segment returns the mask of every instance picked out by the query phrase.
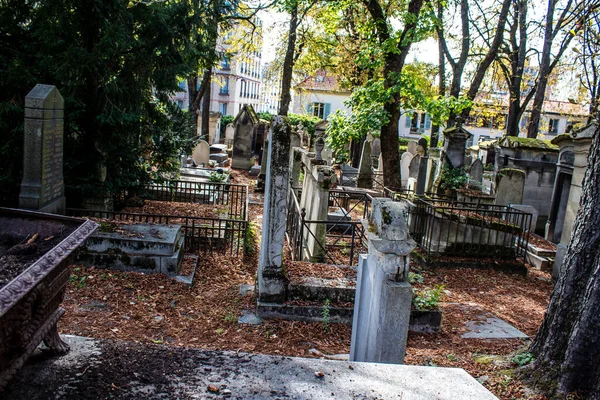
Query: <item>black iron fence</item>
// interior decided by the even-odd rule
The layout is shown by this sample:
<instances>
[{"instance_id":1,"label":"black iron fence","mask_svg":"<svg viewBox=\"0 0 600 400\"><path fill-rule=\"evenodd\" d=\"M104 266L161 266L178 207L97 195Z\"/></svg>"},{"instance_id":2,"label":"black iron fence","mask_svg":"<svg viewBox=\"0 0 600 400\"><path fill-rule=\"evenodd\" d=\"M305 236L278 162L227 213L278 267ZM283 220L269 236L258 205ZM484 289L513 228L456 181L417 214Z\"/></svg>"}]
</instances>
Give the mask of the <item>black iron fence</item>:
<instances>
[{"instance_id":1,"label":"black iron fence","mask_svg":"<svg viewBox=\"0 0 600 400\"><path fill-rule=\"evenodd\" d=\"M437 200L426 200L421 197L411 202L407 214L407 220L411 234L427 257L439 255L478 258L486 258L513 259L517 257L524 257L526 252L532 215L508 206L504 206Z\"/></svg>"},{"instance_id":2,"label":"black iron fence","mask_svg":"<svg viewBox=\"0 0 600 400\"><path fill-rule=\"evenodd\" d=\"M339 177L338 182L341 186L357 187L357 183L359 172L357 171L350 171L341 169ZM383 173L381 172L372 172L370 185L369 185L368 189L378 190L379 191L383 190L384 186Z\"/></svg>"},{"instance_id":3,"label":"black iron fence","mask_svg":"<svg viewBox=\"0 0 600 400\"><path fill-rule=\"evenodd\" d=\"M138 194L141 198L162 201L195 203L202 204L229 205L229 216L234 219L247 219L248 201L248 187L245 185L215 182L197 182L189 181L173 180L171 181L153 181L146 184Z\"/></svg>"},{"instance_id":4,"label":"black iron fence","mask_svg":"<svg viewBox=\"0 0 600 400\"><path fill-rule=\"evenodd\" d=\"M339 265L358 265L358 253L364 253L368 250L364 229L360 221L352 221L349 215L342 215L338 218L324 221L306 220L306 209L300 207L298 197L294 190L289 190L288 209L286 229L286 238L292 260L301 261L324 262ZM330 202L332 197L330 194Z\"/></svg>"},{"instance_id":5,"label":"black iron fence","mask_svg":"<svg viewBox=\"0 0 600 400\"><path fill-rule=\"evenodd\" d=\"M170 224L181 225L183 235L185 239L185 253L198 253L206 251L213 252L221 252L238 257L243 256L248 220L197 217L174 215L143 214L139 213L97 211L81 209L67 209L68 215L101 219L108 221L100 221L101 226L100 230L104 229L113 230L112 223L118 224L119 222L128 223L161 224Z\"/></svg>"}]
</instances>

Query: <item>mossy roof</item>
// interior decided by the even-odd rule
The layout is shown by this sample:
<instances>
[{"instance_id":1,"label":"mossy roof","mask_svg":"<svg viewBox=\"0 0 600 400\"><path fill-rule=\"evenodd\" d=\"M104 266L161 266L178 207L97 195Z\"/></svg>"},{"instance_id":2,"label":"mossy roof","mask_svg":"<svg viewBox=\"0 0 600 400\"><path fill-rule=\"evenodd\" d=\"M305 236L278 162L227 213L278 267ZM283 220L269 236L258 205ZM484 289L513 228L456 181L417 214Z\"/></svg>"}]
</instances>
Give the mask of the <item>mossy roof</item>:
<instances>
[{"instance_id":1,"label":"mossy roof","mask_svg":"<svg viewBox=\"0 0 600 400\"><path fill-rule=\"evenodd\" d=\"M497 140L489 140L487 141L483 141L479 143L479 148L484 149L490 148L489 147L497 142Z\"/></svg>"},{"instance_id":2,"label":"mossy roof","mask_svg":"<svg viewBox=\"0 0 600 400\"><path fill-rule=\"evenodd\" d=\"M510 136L505 136L501 141L501 145L506 147L534 149L540 150L559 151L559 146L553 144L550 140L546 140L533 138L525 138Z\"/></svg>"}]
</instances>

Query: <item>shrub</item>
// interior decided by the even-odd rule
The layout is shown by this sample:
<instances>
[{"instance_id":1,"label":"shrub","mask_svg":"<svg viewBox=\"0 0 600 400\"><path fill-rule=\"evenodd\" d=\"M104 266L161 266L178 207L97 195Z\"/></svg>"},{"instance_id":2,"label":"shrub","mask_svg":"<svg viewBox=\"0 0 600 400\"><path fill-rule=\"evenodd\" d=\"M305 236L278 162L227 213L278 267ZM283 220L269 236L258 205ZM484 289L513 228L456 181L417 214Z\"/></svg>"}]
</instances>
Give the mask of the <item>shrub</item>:
<instances>
[{"instance_id":1,"label":"shrub","mask_svg":"<svg viewBox=\"0 0 600 400\"><path fill-rule=\"evenodd\" d=\"M416 292L413 298L412 303L415 309L421 311L433 310L438 308L443 295L444 285L437 285L432 288L426 288L422 290Z\"/></svg>"}]
</instances>

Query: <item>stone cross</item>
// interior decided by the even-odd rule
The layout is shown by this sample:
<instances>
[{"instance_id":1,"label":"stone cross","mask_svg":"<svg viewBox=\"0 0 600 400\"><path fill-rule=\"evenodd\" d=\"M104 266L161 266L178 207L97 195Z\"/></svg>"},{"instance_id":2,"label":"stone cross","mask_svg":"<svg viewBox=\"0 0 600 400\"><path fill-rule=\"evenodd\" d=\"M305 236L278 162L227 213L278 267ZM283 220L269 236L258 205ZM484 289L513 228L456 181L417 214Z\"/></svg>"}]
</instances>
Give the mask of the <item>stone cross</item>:
<instances>
[{"instance_id":1,"label":"stone cross","mask_svg":"<svg viewBox=\"0 0 600 400\"><path fill-rule=\"evenodd\" d=\"M19 208L38 210L43 212L65 214L65 205L63 171L64 100L55 86L38 84L29 93L25 99L24 150L23 176L19 199Z\"/></svg>"}]
</instances>

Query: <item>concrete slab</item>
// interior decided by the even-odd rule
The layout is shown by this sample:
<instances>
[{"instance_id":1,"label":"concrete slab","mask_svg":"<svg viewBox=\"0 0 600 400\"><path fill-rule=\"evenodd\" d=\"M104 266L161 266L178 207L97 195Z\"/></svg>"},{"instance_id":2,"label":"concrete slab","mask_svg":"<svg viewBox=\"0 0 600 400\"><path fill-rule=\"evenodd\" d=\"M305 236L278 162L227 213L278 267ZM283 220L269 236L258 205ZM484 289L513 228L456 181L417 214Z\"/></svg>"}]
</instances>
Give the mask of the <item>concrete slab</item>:
<instances>
[{"instance_id":1,"label":"concrete slab","mask_svg":"<svg viewBox=\"0 0 600 400\"><path fill-rule=\"evenodd\" d=\"M503 320L495 317L487 317L483 316L482 320L478 321L469 321L465 324L468 330L470 331L460 336L463 338L492 339L528 338L528 336Z\"/></svg>"},{"instance_id":2,"label":"concrete slab","mask_svg":"<svg viewBox=\"0 0 600 400\"><path fill-rule=\"evenodd\" d=\"M462 369L366 363L297 358L148 345L108 340L95 340L73 336L63 336L73 349L66 356L42 359L36 357L24 367L2 395L5 400L27 399L34 400L52 398L71 399L124 398L158 398L162 399L203 398L260 399L270 398L303 399L392 399L415 400L446 399L473 399L484 400L497 398Z\"/></svg>"},{"instance_id":3,"label":"concrete slab","mask_svg":"<svg viewBox=\"0 0 600 400\"><path fill-rule=\"evenodd\" d=\"M117 249L124 253L156 255L159 256L169 256L173 255L177 248L181 234L181 225L175 225L128 224L119 225L115 232L106 232L98 231L93 234L85 243L86 250L92 252L105 252Z\"/></svg>"}]
</instances>

